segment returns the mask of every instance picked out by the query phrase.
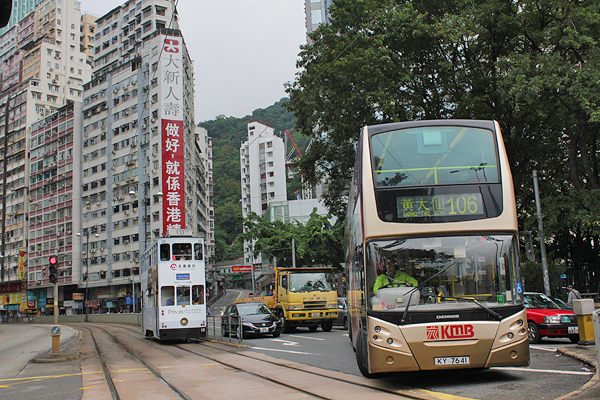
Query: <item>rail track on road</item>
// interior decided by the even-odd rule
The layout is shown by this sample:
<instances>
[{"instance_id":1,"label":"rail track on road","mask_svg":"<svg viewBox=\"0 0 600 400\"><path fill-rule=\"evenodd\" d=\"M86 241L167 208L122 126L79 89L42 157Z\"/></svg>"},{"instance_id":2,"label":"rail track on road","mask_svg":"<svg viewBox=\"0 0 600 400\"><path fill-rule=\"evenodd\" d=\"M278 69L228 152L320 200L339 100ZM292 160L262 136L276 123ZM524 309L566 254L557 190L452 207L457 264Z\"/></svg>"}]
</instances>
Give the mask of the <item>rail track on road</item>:
<instances>
[{"instance_id":1,"label":"rail track on road","mask_svg":"<svg viewBox=\"0 0 600 400\"><path fill-rule=\"evenodd\" d=\"M83 399L97 397L102 387L111 394L113 399L157 398L166 399L219 399L242 395L246 398L269 398L273 396L282 396L287 399L303 398L332 399L412 399L425 400L440 399L435 393L411 387L401 387L389 382L368 379L272 358L262 354L248 351L242 346L235 347L225 343L207 340L197 340L182 343L164 344L144 337L141 332L132 327L108 324L73 325L90 333L94 347L87 352L96 352L105 378L105 385L99 382L85 390Z\"/></svg>"}]
</instances>

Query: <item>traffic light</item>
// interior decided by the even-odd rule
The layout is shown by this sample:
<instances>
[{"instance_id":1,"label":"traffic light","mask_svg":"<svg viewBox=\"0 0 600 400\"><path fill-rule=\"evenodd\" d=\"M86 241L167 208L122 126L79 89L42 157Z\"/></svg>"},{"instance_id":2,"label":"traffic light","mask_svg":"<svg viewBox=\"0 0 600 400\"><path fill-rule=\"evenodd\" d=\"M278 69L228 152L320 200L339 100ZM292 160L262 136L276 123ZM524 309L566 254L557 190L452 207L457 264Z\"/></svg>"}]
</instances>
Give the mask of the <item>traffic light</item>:
<instances>
[{"instance_id":1,"label":"traffic light","mask_svg":"<svg viewBox=\"0 0 600 400\"><path fill-rule=\"evenodd\" d=\"M55 256L50 256L49 259L49 265L48 269L49 273L49 279L51 283L56 283L58 279L57 261L57 257Z\"/></svg>"}]
</instances>

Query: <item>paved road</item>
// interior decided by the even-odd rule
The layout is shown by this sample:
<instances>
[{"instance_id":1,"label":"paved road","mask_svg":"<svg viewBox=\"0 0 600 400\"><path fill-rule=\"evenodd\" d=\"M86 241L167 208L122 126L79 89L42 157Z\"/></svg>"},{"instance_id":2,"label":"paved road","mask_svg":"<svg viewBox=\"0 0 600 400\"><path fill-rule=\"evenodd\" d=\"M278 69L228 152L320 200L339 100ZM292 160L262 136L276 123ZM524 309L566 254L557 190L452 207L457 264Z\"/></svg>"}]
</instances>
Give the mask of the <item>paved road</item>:
<instances>
[{"instance_id":1,"label":"paved road","mask_svg":"<svg viewBox=\"0 0 600 400\"><path fill-rule=\"evenodd\" d=\"M0 365L0 398L4 400L18 399L23 400L43 398L51 400L74 399L81 399L81 371L78 360L60 363L44 364L37 364L28 362L38 355L51 349L51 342L50 325L22 324L0 324L0 354L2 355ZM61 339L61 347L74 337L76 331L63 325Z\"/></svg>"},{"instance_id":2,"label":"paved road","mask_svg":"<svg viewBox=\"0 0 600 400\"><path fill-rule=\"evenodd\" d=\"M573 346L568 339L563 341L559 340L555 341L546 341L530 347L531 365L526 368L493 368L481 371L467 370L446 371L442 375L438 372L418 372L391 374L380 379L395 387L403 387L408 386L440 393L473 399L490 400L509 398L524 400L555 399L580 388L592 378L594 370L584 363L557 352L555 348ZM335 327L329 334L321 331L313 332L299 328L294 333L282 334L279 338L261 337L246 338L243 343L254 351L282 359L333 370L357 376L362 376L357 368L355 356L346 331Z\"/></svg>"}]
</instances>

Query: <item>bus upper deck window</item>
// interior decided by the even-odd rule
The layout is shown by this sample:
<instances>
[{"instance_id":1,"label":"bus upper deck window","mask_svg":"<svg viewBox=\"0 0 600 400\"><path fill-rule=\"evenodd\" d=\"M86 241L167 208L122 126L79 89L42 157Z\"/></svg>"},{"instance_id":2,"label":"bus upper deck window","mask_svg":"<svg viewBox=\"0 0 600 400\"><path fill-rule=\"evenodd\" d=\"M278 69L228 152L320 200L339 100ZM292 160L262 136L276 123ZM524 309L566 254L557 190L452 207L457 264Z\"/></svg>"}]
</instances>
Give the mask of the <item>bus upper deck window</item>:
<instances>
[{"instance_id":1,"label":"bus upper deck window","mask_svg":"<svg viewBox=\"0 0 600 400\"><path fill-rule=\"evenodd\" d=\"M160 260L163 261L170 261L171 257L170 256L170 244L166 243L168 244L161 244L160 247Z\"/></svg>"},{"instance_id":2,"label":"bus upper deck window","mask_svg":"<svg viewBox=\"0 0 600 400\"><path fill-rule=\"evenodd\" d=\"M192 250L191 243L177 243L173 244L173 260L192 260Z\"/></svg>"},{"instance_id":3,"label":"bus upper deck window","mask_svg":"<svg viewBox=\"0 0 600 400\"><path fill-rule=\"evenodd\" d=\"M194 244L194 252L195 256L194 259L197 260L202 260L203 258L203 247L202 243L198 243Z\"/></svg>"}]
</instances>

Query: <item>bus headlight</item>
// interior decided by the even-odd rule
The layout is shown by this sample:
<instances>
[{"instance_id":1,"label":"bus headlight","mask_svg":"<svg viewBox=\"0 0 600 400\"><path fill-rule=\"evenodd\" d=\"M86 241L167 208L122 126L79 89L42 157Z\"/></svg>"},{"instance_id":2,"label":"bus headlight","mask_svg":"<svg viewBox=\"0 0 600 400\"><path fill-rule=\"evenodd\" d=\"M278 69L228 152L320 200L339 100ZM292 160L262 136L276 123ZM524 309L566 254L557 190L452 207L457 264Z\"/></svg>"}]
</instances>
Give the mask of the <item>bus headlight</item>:
<instances>
[{"instance_id":1,"label":"bus headlight","mask_svg":"<svg viewBox=\"0 0 600 400\"><path fill-rule=\"evenodd\" d=\"M333 309L337 308L337 304L333 303L332 304L328 304L328 308Z\"/></svg>"},{"instance_id":2,"label":"bus headlight","mask_svg":"<svg viewBox=\"0 0 600 400\"><path fill-rule=\"evenodd\" d=\"M289 310L300 310L302 309L302 305L290 305L286 308Z\"/></svg>"},{"instance_id":3,"label":"bus headlight","mask_svg":"<svg viewBox=\"0 0 600 400\"><path fill-rule=\"evenodd\" d=\"M183 317L180 321L180 323L182 326L186 326L189 322L189 320L188 319L184 317L184 319Z\"/></svg>"}]
</instances>

